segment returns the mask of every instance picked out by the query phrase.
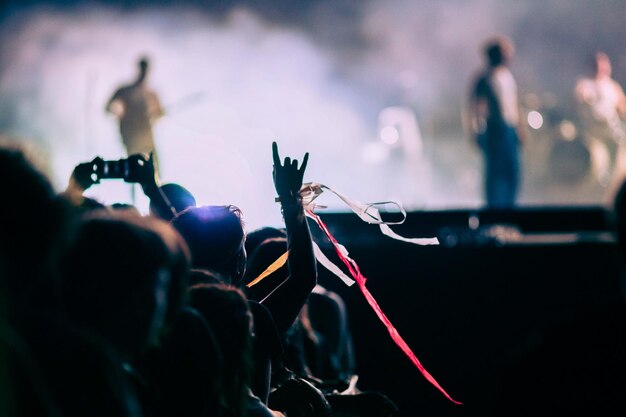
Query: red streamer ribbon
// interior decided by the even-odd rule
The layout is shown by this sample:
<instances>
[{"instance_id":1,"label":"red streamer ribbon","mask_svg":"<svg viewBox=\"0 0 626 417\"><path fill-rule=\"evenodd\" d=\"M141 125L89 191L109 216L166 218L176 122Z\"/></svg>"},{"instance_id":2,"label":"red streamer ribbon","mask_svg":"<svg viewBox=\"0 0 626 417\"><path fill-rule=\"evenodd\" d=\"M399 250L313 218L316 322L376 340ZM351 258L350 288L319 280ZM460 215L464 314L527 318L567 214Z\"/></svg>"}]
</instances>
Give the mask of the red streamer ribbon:
<instances>
[{"instance_id":1,"label":"red streamer ribbon","mask_svg":"<svg viewBox=\"0 0 626 417\"><path fill-rule=\"evenodd\" d=\"M306 208L306 214L315 221L331 242L338 256L346 266L350 274L356 281L360 289L370 306L386 327L391 337L394 341L428 381L434 386L448 399L455 404L460 405L462 403L453 399L424 367L408 345L390 321L366 286L367 279L361 272L356 262L349 257L344 255L337 240L332 235L323 221L310 208Z\"/></svg>"}]
</instances>

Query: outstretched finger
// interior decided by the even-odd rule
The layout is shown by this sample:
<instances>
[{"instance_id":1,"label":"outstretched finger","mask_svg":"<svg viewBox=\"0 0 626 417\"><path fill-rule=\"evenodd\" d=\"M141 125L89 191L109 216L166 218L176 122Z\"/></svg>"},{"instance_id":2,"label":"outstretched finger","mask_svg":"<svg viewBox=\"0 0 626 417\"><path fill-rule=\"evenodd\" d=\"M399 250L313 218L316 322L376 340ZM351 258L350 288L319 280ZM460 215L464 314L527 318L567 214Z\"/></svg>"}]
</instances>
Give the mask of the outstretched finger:
<instances>
[{"instance_id":1,"label":"outstretched finger","mask_svg":"<svg viewBox=\"0 0 626 417\"><path fill-rule=\"evenodd\" d=\"M155 166L155 162L154 153L152 150L149 154L149 158L147 160L148 166L153 167Z\"/></svg>"},{"instance_id":2,"label":"outstretched finger","mask_svg":"<svg viewBox=\"0 0 626 417\"><path fill-rule=\"evenodd\" d=\"M304 158L303 158L301 166L299 170L302 174L305 170L308 162L309 152L305 153Z\"/></svg>"},{"instance_id":3,"label":"outstretched finger","mask_svg":"<svg viewBox=\"0 0 626 417\"><path fill-rule=\"evenodd\" d=\"M275 167L276 166L280 166L280 159L278 151L277 143L274 141L272 144L273 162Z\"/></svg>"}]
</instances>

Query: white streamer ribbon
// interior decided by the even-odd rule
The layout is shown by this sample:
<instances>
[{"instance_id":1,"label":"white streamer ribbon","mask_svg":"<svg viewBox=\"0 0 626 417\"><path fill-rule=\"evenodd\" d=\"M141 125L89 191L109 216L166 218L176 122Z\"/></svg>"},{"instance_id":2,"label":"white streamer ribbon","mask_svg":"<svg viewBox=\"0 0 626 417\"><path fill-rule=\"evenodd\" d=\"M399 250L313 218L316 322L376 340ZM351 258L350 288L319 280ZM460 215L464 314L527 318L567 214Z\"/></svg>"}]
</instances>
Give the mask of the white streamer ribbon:
<instances>
[{"instance_id":1,"label":"white streamer ribbon","mask_svg":"<svg viewBox=\"0 0 626 417\"><path fill-rule=\"evenodd\" d=\"M398 203L391 201L364 204L350 198L340 193L325 185L317 183L305 183L302 187L300 193L302 197L304 208L313 211L317 208L324 208L326 207L314 204L314 200L322 194L324 190L328 190L338 197L358 216L366 223L379 225L381 232L385 235L394 239L418 245L438 245L439 241L436 237L430 238L409 238L401 236L394 232L389 226L401 224L406 220L407 214L403 207ZM398 221L384 221L379 210L374 207L387 204L391 204L397 207L402 215L402 219Z\"/></svg>"},{"instance_id":2,"label":"white streamer ribbon","mask_svg":"<svg viewBox=\"0 0 626 417\"><path fill-rule=\"evenodd\" d=\"M438 238L408 238L399 235L392 230L389 225L401 224L405 221L407 216L406 212L400 204L395 202L384 202L364 204L350 198L340 193L325 185L311 182L303 184L300 192L306 216L315 219L310 213L314 213L316 208L327 208L324 206L319 205L314 202L326 189L338 197L360 218L365 222L369 224L377 224L383 234L394 239L418 245L435 245L439 244ZM355 281L344 273L338 266L328 259L316 243L313 241L313 247L316 258L320 264L338 277L348 286L354 285ZM402 215L401 221L384 221L379 210L374 206L387 204L395 205ZM347 249L338 243L338 250L347 258L349 258Z\"/></svg>"},{"instance_id":3,"label":"white streamer ribbon","mask_svg":"<svg viewBox=\"0 0 626 417\"><path fill-rule=\"evenodd\" d=\"M315 242L312 242L315 256L318 262L328 270L334 274L338 277L348 286L352 286L355 282L355 281L349 277L336 265L326 257L326 256ZM347 256L347 252L346 250L345 256Z\"/></svg>"}]
</instances>

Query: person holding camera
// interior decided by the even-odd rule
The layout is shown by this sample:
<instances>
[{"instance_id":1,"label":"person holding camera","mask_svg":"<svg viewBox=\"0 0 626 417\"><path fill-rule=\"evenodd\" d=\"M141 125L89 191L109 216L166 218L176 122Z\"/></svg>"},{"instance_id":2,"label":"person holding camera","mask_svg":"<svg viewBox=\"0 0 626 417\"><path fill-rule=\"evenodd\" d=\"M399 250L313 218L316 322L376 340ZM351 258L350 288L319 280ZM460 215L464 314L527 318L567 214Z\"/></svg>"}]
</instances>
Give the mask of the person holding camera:
<instances>
[{"instance_id":1,"label":"person holding camera","mask_svg":"<svg viewBox=\"0 0 626 417\"><path fill-rule=\"evenodd\" d=\"M92 161L80 163L73 169L67 188L60 194L75 206L86 211L94 209L105 208L105 205L93 199L84 196L84 192L94 184L99 184L102 179L121 179L130 184L139 184L145 194L150 200L150 207L151 213L166 221L171 220L177 213L176 205L172 204L168 198L166 192L160 185L156 172L154 156L151 152L149 159L144 154L135 154L119 160L105 160L97 156Z\"/></svg>"}]
</instances>

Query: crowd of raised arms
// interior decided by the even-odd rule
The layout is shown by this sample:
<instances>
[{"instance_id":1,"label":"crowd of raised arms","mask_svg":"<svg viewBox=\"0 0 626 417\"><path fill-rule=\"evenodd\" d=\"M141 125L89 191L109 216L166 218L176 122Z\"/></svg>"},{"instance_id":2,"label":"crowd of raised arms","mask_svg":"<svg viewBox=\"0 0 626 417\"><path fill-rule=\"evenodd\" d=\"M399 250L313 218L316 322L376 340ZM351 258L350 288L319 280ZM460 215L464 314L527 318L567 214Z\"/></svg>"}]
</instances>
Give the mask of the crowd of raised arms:
<instances>
[{"instance_id":1,"label":"crowd of raised arms","mask_svg":"<svg viewBox=\"0 0 626 417\"><path fill-rule=\"evenodd\" d=\"M246 232L243 213L235 206L197 206L193 194L179 184L160 184L151 156L133 153L125 161L124 181L139 184L150 201L150 214L143 214L130 204L106 205L82 194L99 181L105 161L99 158L76 165L66 190L58 194L20 149L0 147L0 173L4 194L0 216L0 416L79 417L162 417L361 416L384 417L397 413L396 405L383 393L359 390L346 307L339 295L318 285L316 260L300 194L308 154L300 161L279 157L278 146L273 144L273 178L284 221L284 228L265 227ZM255 286L248 285L287 251L287 262Z\"/></svg>"}]
</instances>

